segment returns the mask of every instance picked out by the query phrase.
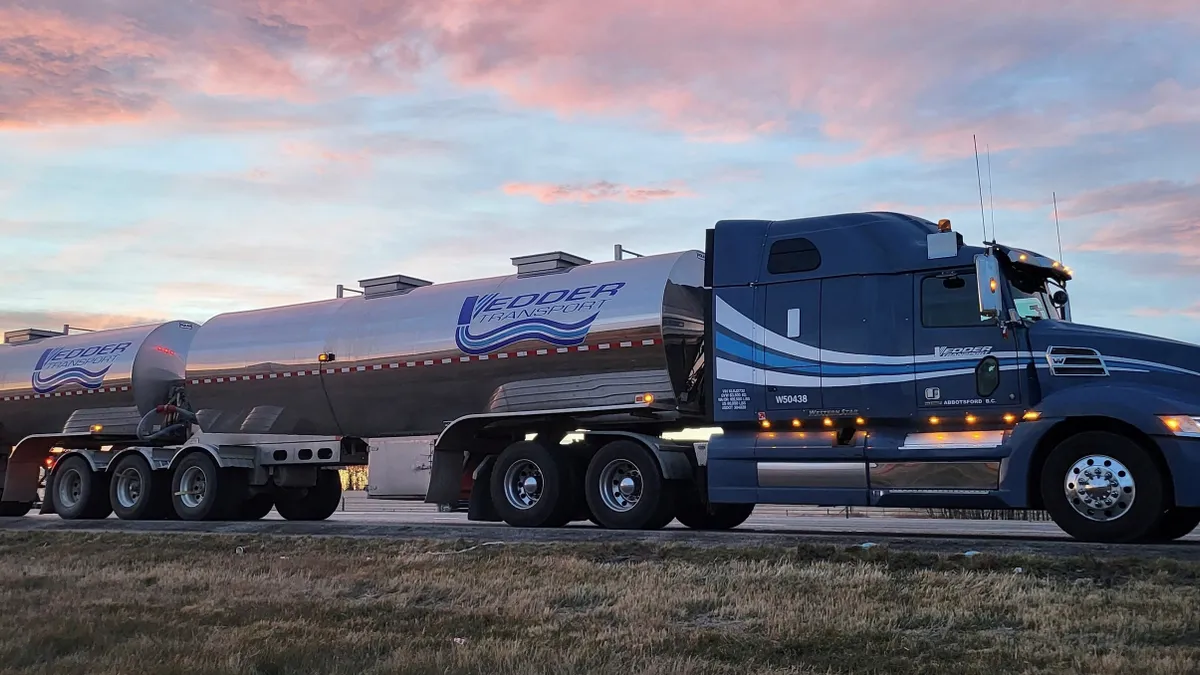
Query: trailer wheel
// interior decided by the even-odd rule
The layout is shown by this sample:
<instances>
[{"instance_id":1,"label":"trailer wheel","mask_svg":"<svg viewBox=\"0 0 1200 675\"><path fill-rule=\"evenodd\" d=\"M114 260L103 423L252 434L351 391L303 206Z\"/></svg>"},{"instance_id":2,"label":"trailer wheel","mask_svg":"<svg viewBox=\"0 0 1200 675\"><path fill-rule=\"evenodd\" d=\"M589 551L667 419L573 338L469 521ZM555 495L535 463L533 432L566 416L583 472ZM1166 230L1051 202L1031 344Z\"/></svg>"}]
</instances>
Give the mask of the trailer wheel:
<instances>
[{"instance_id":1,"label":"trailer wheel","mask_svg":"<svg viewBox=\"0 0 1200 675\"><path fill-rule=\"evenodd\" d=\"M271 511L275 504L273 496L269 493L260 493L252 496L242 502L238 517L239 520L259 520L266 516Z\"/></svg>"},{"instance_id":2,"label":"trailer wheel","mask_svg":"<svg viewBox=\"0 0 1200 675\"><path fill-rule=\"evenodd\" d=\"M341 480L337 471L329 470L318 470L316 484L309 488L278 488L275 495L275 508L284 519L297 521L312 521L325 520L335 512L341 501L342 491Z\"/></svg>"},{"instance_id":3,"label":"trailer wheel","mask_svg":"<svg viewBox=\"0 0 1200 675\"><path fill-rule=\"evenodd\" d=\"M0 502L0 517L21 517L26 515L32 508L33 504L25 502Z\"/></svg>"},{"instance_id":4,"label":"trailer wheel","mask_svg":"<svg viewBox=\"0 0 1200 675\"><path fill-rule=\"evenodd\" d=\"M601 526L612 529L629 529L650 530L663 528L675 518L676 485L664 478L655 458L642 444L626 440L618 440L604 446L591 458L585 480L586 496L592 514Z\"/></svg>"},{"instance_id":5,"label":"trailer wheel","mask_svg":"<svg viewBox=\"0 0 1200 675\"><path fill-rule=\"evenodd\" d=\"M197 451L189 454L180 461L173 472L171 484L171 497L174 510L182 520L199 521L226 520L236 516L241 496L236 470L222 469L207 452Z\"/></svg>"},{"instance_id":6,"label":"trailer wheel","mask_svg":"<svg viewBox=\"0 0 1200 675\"><path fill-rule=\"evenodd\" d=\"M1157 527L1148 539L1154 541L1172 541L1188 535L1200 524L1200 508L1190 507L1175 507L1166 511L1159 522Z\"/></svg>"},{"instance_id":7,"label":"trailer wheel","mask_svg":"<svg viewBox=\"0 0 1200 675\"><path fill-rule=\"evenodd\" d=\"M1053 449L1043 465L1040 482L1043 501L1054 522L1072 537L1082 541L1113 543L1126 543L1141 540L1152 534L1165 513L1164 491L1169 488L1163 472L1145 449L1127 437L1107 431L1088 431L1068 437Z\"/></svg>"},{"instance_id":8,"label":"trailer wheel","mask_svg":"<svg viewBox=\"0 0 1200 675\"><path fill-rule=\"evenodd\" d=\"M579 488L579 474L569 456L564 453L555 453L536 441L520 441L507 447L498 457L492 469L489 487L495 509L503 521L512 526L521 527L562 527L571 521L578 512Z\"/></svg>"},{"instance_id":9,"label":"trailer wheel","mask_svg":"<svg viewBox=\"0 0 1200 675\"><path fill-rule=\"evenodd\" d=\"M53 472L53 493L56 513L65 520L89 519L105 519L112 513L107 487L106 474L93 471L86 459L78 455L72 455L59 462Z\"/></svg>"},{"instance_id":10,"label":"trailer wheel","mask_svg":"<svg viewBox=\"0 0 1200 675\"><path fill-rule=\"evenodd\" d=\"M172 508L169 482L165 481L165 472L154 473L148 461L141 454L134 453L123 456L112 469L109 484L108 496L112 510L121 520L158 520L164 518L167 512Z\"/></svg>"}]
</instances>

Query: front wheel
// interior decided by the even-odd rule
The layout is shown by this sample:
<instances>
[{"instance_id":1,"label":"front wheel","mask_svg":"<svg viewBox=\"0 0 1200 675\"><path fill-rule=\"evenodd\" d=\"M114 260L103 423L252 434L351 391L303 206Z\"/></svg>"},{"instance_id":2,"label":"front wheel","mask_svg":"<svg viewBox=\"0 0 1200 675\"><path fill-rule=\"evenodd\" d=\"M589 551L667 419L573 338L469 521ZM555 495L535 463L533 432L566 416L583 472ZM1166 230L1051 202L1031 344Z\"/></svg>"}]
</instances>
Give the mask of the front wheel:
<instances>
[{"instance_id":1,"label":"front wheel","mask_svg":"<svg viewBox=\"0 0 1200 675\"><path fill-rule=\"evenodd\" d=\"M586 499L592 515L601 526L612 529L654 530L663 528L674 519L676 491L674 484L665 479L654 455L642 444L626 440L617 440L602 447L590 461L585 480Z\"/></svg>"},{"instance_id":2,"label":"front wheel","mask_svg":"<svg viewBox=\"0 0 1200 675\"><path fill-rule=\"evenodd\" d=\"M1057 525L1073 538L1088 542L1126 543L1141 540L1152 534L1160 522L1165 507L1164 492L1169 486L1163 473L1146 449L1127 437L1107 431L1087 431L1069 437L1053 449L1043 465L1040 488L1045 507Z\"/></svg>"}]
</instances>

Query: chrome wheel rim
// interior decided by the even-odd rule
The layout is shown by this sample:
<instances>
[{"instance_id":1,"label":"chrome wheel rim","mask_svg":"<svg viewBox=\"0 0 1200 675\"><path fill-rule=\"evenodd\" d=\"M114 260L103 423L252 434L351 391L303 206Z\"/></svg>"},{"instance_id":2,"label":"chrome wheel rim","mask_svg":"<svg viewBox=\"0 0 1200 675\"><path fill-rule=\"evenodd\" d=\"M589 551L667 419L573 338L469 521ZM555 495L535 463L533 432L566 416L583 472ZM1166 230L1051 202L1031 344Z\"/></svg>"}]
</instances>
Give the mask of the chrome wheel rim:
<instances>
[{"instance_id":1,"label":"chrome wheel rim","mask_svg":"<svg viewBox=\"0 0 1200 675\"><path fill-rule=\"evenodd\" d=\"M1075 511L1085 518L1097 522L1109 522L1124 516L1133 505L1136 494L1136 483L1129 469L1114 458L1103 455L1088 455L1075 462L1066 473L1063 484L1065 496Z\"/></svg>"},{"instance_id":2,"label":"chrome wheel rim","mask_svg":"<svg viewBox=\"0 0 1200 675\"><path fill-rule=\"evenodd\" d=\"M182 471L180 482L180 501L185 507L194 509L200 506L204 501L207 491L207 476L201 467L191 466Z\"/></svg>"},{"instance_id":3,"label":"chrome wheel rim","mask_svg":"<svg viewBox=\"0 0 1200 675\"><path fill-rule=\"evenodd\" d=\"M544 486L542 472L539 466L531 460L521 459L513 463L505 473L504 484L504 494L509 504L515 508L522 510L527 510L534 507L540 500Z\"/></svg>"},{"instance_id":4,"label":"chrome wheel rim","mask_svg":"<svg viewBox=\"0 0 1200 675\"><path fill-rule=\"evenodd\" d=\"M643 485L641 472L634 463L625 459L618 459L610 462L601 470L599 477L599 487L602 500L605 506L614 512L628 512L637 506L642 495Z\"/></svg>"},{"instance_id":5,"label":"chrome wheel rim","mask_svg":"<svg viewBox=\"0 0 1200 675\"><path fill-rule=\"evenodd\" d=\"M124 509L133 509L139 501L142 494L142 477L140 471L131 467L122 470L115 476L116 482L116 496L118 504Z\"/></svg>"}]
</instances>

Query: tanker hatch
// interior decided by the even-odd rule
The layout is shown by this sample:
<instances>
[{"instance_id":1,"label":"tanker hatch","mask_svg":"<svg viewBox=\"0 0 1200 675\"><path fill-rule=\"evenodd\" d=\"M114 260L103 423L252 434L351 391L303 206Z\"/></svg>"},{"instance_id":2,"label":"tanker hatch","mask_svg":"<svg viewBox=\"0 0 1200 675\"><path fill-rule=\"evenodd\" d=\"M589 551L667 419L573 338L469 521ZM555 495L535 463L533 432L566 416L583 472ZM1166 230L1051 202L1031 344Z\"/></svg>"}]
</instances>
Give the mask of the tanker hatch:
<instances>
[{"instance_id":1,"label":"tanker hatch","mask_svg":"<svg viewBox=\"0 0 1200 675\"><path fill-rule=\"evenodd\" d=\"M564 271L579 266L591 264L590 260L560 251L538 254L511 258L512 262L517 268L517 277L523 277L550 274Z\"/></svg>"},{"instance_id":2,"label":"tanker hatch","mask_svg":"<svg viewBox=\"0 0 1200 675\"><path fill-rule=\"evenodd\" d=\"M403 275L391 275L382 277L360 280L359 284L362 289L364 298L371 298L404 294L416 288L432 285L433 282Z\"/></svg>"},{"instance_id":3,"label":"tanker hatch","mask_svg":"<svg viewBox=\"0 0 1200 675\"><path fill-rule=\"evenodd\" d=\"M35 341L52 337L58 337L66 334L61 332L31 328L9 331L4 333L4 344L21 344L30 343Z\"/></svg>"}]
</instances>

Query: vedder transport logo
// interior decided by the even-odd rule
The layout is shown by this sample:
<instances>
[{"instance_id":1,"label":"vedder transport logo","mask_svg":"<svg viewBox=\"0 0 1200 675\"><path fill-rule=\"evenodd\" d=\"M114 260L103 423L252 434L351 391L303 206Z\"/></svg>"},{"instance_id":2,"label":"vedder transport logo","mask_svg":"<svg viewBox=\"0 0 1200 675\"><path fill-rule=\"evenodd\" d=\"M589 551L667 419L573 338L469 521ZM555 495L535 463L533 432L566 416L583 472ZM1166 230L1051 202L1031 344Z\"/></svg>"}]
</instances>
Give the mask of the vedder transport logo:
<instances>
[{"instance_id":1,"label":"vedder transport logo","mask_svg":"<svg viewBox=\"0 0 1200 675\"><path fill-rule=\"evenodd\" d=\"M70 385L76 385L88 390L99 389L112 366L132 344L131 342L119 342L80 348L54 348L45 350L34 368L31 380L34 391L38 394L48 394Z\"/></svg>"},{"instance_id":2,"label":"vedder transport logo","mask_svg":"<svg viewBox=\"0 0 1200 675\"><path fill-rule=\"evenodd\" d=\"M458 348L466 354L478 355L488 353L522 341L537 340L559 347L575 346L584 342L603 305L624 287L624 281L512 296L494 294L467 297L461 308L455 337Z\"/></svg>"}]
</instances>

